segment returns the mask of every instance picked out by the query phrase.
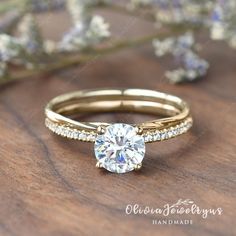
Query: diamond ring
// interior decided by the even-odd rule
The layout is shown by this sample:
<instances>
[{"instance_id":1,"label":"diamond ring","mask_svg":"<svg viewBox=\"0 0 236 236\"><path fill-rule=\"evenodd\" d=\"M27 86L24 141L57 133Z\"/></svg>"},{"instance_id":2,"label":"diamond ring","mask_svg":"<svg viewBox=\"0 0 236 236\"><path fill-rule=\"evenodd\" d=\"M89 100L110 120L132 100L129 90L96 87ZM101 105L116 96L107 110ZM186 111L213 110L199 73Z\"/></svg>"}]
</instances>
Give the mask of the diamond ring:
<instances>
[{"instance_id":1,"label":"diamond ring","mask_svg":"<svg viewBox=\"0 0 236 236\"><path fill-rule=\"evenodd\" d=\"M45 113L46 117L45 122L46 126L52 131L57 134L67 138L94 143L94 149L97 162L96 166L99 168L104 168L109 171L117 173L124 173L141 168L143 159L145 154L145 143L163 141L178 136L188 131L193 123L187 103L178 97L164 93L151 90L139 89L95 89L93 90L84 90L73 92L58 96L50 101L45 108ZM86 113L109 112L116 112L119 111L140 113L146 113L161 116L161 118L137 124L133 124L96 122L83 122L72 119L77 115Z\"/></svg>"}]
</instances>

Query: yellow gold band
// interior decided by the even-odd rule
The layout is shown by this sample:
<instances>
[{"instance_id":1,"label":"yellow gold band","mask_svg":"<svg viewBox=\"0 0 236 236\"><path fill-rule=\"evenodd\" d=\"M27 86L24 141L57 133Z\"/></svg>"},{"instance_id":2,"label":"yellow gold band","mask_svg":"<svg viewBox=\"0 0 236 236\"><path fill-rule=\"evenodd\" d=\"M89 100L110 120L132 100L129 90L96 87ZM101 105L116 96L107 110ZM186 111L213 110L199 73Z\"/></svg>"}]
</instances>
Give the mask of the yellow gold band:
<instances>
[{"instance_id":1,"label":"yellow gold band","mask_svg":"<svg viewBox=\"0 0 236 236\"><path fill-rule=\"evenodd\" d=\"M47 105L45 109L46 119L46 125L49 129L58 134L70 138L86 141L94 142L97 134L101 131L102 128L110 125L109 123L101 122L82 122L76 121L68 117L78 114L86 113L109 112L125 111L130 112L147 113L160 116L165 116L165 118L158 119L132 125L137 127L137 132L144 137L145 142L151 142L165 140L179 135L186 132L192 125L192 118L190 115L189 107L185 101L175 96L151 90L139 89L95 89L91 90L83 90L61 95L51 100Z\"/></svg>"}]
</instances>

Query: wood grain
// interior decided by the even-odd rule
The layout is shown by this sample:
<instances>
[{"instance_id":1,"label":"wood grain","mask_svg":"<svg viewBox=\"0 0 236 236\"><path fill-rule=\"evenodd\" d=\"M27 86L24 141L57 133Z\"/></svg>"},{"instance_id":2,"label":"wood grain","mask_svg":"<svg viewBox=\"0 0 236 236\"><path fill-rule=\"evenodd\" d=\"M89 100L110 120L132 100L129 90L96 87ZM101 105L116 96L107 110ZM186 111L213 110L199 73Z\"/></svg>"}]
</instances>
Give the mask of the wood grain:
<instances>
[{"instance_id":1,"label":"wood grain","mask_svg":"<svg viewBox=\"0 0 236 236\"><path fill-rule=\"evenodd\" d=\"M199 35L203 43L202 55L209 60L212 66L207 77L195 83L180 85L170 85L163 78L165 65L154 56L152 47L148 45L138 48L124 51L105 57L97 57L86 65L62 71L52 75L27 80L0 87L0 126L1 130L0 141L0 235L7 236L34 236L63 235L67 236L84 235L236 235L235 219L236 215L236 175L236 66L236 54L223 43L212 43L204 36ZM142 171L120 175L112 174L95 168L95 161L92 144L68 140L52 135L44 126L44 106L51 98L62 93L75 90L96 87L134 87L154 89L180 96L190 103L195 122L191 132L178 138L161 143L148 144ZM197 215L188 216L193 220L193 225L153 225L151 221L162 217L151 216L125 215L125 205L137 203L144 206L161 207L167 203L173 204L180 199L190 199L203 208L223 207L223 214L219 216L209 216L206 220ZM131 18L104 13L112 22L112 28L118 37L130 37L154 30L147 22L136 21ZM38 17L46 34L53 39L58 37L58 23L55 29L50 17L45 15ZM125 116L119 115L99 116L99 119L134 121L136 117L129 114ZM57 13L54 17L62 23L68 21L64 13Z\"/></svg>"}]
</instances>

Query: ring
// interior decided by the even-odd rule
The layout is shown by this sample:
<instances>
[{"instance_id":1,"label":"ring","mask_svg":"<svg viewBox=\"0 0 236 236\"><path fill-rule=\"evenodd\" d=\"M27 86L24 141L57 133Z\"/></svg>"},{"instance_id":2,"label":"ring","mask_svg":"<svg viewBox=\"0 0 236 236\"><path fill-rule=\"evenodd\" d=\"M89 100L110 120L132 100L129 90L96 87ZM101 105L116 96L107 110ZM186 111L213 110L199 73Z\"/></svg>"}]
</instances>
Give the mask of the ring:
<instances>
[{"instance_id":1,"label":"ring","mask_svg":"<svg viewBox=\"0 0 236 236\"><path fill-rule=\"evenodd\" d=\"M193 123L187 103L178 97L157 91L141 89L94 89L92 90L83 90L69 93L56 97L49 102L45 108L45 116L46 114L45 124L50 130L57 134L67 138L94 143L94 149L97 162L96 167L100 168L104 168L109 171L117 173L124 173L141 168L143 159L145 154L145 143L167 140L182 134L188 131ZM74 119L75 116L87 113L97 113L100 112L126 112L145 113L159 116L158 119L136 124L113 123L97 122L81 122Z\"/></svg>"}]
</instances>

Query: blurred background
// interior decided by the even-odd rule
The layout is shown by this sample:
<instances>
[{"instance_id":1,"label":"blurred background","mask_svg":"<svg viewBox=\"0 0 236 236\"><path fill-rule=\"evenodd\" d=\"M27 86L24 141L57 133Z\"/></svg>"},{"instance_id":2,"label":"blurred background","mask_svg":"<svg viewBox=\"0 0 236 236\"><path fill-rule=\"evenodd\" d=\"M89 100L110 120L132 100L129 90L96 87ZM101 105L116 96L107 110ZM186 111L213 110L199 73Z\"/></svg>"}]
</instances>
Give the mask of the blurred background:
<instances>
[{"instance_id":1,"label":"blurred background","mask_svg":"<svg viewBox=\"0 0 236 236\"><path fill-rule=\"evenodd\" d=\"M236 5L235 1L208 1L180 0L166 1L158 0L104 1L94 0L87 1L79 0L45 0L41 1L27 0L18 1L10 0L1 2L0 11L1 15L0 30L0 71L1 83L28 77L32 77L40 73L52 72L73 66L86 67L90 64L94 64L98 57L105 55L113 55L118 52L149 45L147 56L155 62L158 71L162 70L162 76L157 76L159 81L165 78L168 83L178 83L191 82L206 77L211 68L210 57L206 50L214 44L217 49L220 45L230 52L235 53L236 43L235 15ZM133 63L123 66L123 71L131 67ZM143 69L144 73L148 72L147 68Z\"/></svg>"}]
</instances>

